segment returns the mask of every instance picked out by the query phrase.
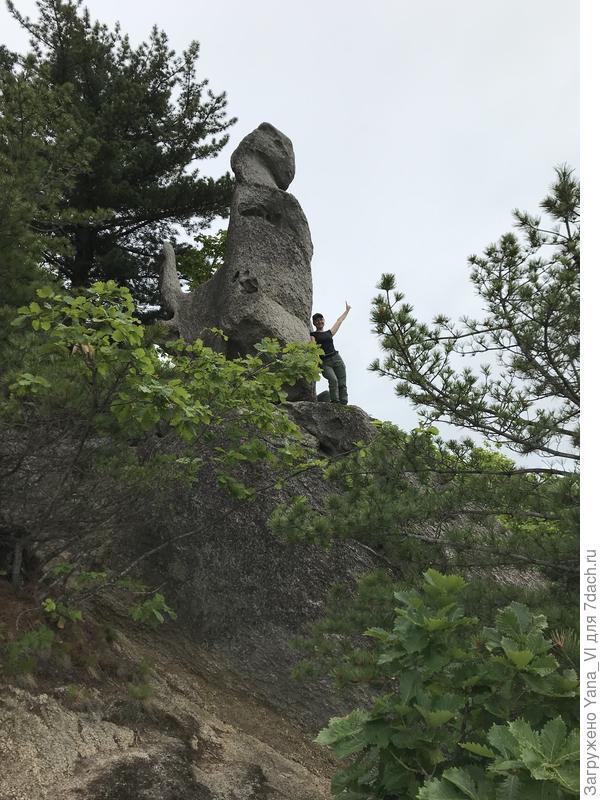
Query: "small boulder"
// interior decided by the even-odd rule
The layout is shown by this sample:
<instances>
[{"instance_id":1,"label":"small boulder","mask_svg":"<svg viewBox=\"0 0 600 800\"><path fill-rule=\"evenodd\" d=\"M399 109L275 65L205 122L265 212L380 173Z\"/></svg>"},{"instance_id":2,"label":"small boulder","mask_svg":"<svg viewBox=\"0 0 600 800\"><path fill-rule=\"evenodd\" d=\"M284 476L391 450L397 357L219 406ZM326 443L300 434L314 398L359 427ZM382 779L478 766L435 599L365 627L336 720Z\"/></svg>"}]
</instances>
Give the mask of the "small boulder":
<instances>
[{"instance_id":1,"label":"small boulder","mask_svg":"<svg viewBox=\"0 0 600 800\"><path fill-rule=\"evenodd\" d=\"M305 432L309 434L317 440L319 451L328 456L335 456L350 452L354 449L358 441L369 442L374 438L376 431L371 419L363 410L355 406L347 406L325 402L313 402L301 401L288 404L286 410L293 421Z\"/></svg>"}]
</instances>

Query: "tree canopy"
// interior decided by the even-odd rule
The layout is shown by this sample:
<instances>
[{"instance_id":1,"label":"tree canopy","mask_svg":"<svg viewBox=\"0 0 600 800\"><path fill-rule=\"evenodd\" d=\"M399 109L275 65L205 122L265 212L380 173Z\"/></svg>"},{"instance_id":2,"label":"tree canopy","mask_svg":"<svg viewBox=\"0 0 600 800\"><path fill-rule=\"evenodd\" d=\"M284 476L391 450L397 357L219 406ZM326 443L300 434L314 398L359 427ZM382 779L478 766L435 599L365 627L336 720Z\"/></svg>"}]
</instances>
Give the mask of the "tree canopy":
<instances>
[{"instance_id":1,"label":"tree canopy","mask_svg":"<svg viewBox=\"0 0 600 800\"><path fill-rule=\"evenodd\" d=\"M59 227L60 205L65 194L72 188L76 169L85 170L89 158L88 144L81 136L69 103L70 92L67 88L57 89L50 88L28 61L19 68L16 55L0 47L0 208L0 272L3 290L2 302L15 308L31 296L33 283L43 277L39 267L43 260L44 248L48 243L34 223L34 218L41 217L55 221L57 231ZM68 243L58 232L51 245L58 252Z\"/></svg>"},{"instance_id":2,"label":"tree canopy","mask_svg":"<svg viewBox=\"0 0 600 800\"><path fill-rule=\"evenodd\" d=\"M227 130L236 120L227 116L225 93L214 93L197 74L200 46L195 41L179 56L169 46L167 35L154 26L147 41L135 47L117 23L113 29L92 19L79 0L39 0L36 21L23 16L12 2L8 3L12 15L30 33L30 52L18 58L5 52L2 61L2 86L29 94L26 106L5 103L1 113L0 158L12 158L15 172L36 169L30 166L31 146L20 149L20 122L32 120L31 110L46 106L60 108L61 114L35 115L36 141L50 152L69 139L76 147L61 149L62 163L51 162L58 174L52 207L39 199L39 188L22 185L22 218L34 233L41 235L43 264L72 286L88 286L96 280L113 280L129 288L138 302L152 302L157 298L157 277L149 267L160 242L179 229L196 234L218 216L227 216L231 190L230 175L215 179L200 176L200 161L217 156L228 140Z\"/></svg>"}]
</instances>

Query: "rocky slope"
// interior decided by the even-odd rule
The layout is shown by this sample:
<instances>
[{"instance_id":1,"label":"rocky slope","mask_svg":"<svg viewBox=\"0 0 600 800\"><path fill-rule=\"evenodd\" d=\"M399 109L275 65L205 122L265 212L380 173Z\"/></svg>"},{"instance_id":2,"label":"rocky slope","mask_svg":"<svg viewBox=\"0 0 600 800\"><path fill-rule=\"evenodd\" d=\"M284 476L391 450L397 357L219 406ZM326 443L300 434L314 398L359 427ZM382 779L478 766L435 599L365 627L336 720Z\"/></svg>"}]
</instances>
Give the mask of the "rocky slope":
<instances>
[{"instance_id":1,"label":"rocky slope","mask_svg":"<svg viewBox=\"0 0 600 800\"><path fill-rule=\"evenodd\" d=\"M114 646L122 662L151 662L152 697L142 702L126 696L115 682L88 679L85 690L74 696L70 686L24 688L5 686L0 689L0 796L3 800L202 800L244 800L274 798L300 800L327 797L328 778L333 768L323 751L310 741L310 735L291 718L287 718L253 687L199 647L192 646L176 634L161 631L158 637L120 634Z\"/></svg>"},{"instance_id":2,"label":"rocky slope","mask_svg":"<svg viewBox=\"0 0 600 800\"><path fill-rule=\"evenodd\" d=\"M334 768L329 756L311 740L330 715L347 711L351 702L335 694L325 682L299 685L289 675L296 657L289 641L318 616L333 582L350 581L372 565L368 554L357 544L338 544L327 552L308 544L287 545L275 539L266 524L273 507L294 494L308 494L317 505L328 489L316 472L299 476L284 487L262 493L260 502L236 506L217 485L211 464L206 465L194 487L181 487L169 502L148 503L144 515L124 532L116 531L94 547L116 568L138 561L134 574L150 586L162 590L179 615L177 621L153 631L134 626L112 596L89 601L85 615L97 631L112 630L109 638L89 636L80 646L90 652L87 670L67 663L19 685L0 685L0 799L5 800L193 800L310 799L328 796L328 783ZM368 417L359 409L334 407L325 403L296 403L290 411L314 450L331 455L342 453L374 433ZM24 598L12 614L13 621L35 600ZM0 607L10 611L7 583Z\"/></svg>"}]
</instances>

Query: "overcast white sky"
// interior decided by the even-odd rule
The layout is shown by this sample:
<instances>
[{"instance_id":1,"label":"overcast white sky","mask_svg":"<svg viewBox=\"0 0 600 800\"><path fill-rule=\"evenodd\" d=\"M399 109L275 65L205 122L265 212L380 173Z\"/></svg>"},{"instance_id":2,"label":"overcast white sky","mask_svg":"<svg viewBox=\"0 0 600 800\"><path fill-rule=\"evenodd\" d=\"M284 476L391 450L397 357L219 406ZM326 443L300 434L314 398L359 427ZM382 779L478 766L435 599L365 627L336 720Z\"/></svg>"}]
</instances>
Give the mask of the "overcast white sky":
<instances>
[{"instance_id":1,"label":"overcast white sky","mask_svg":"<svg viewBox=\"0 0 600 800\"><path fill-rule=\"evenodd\" d=\"M135 44L145 38L154 22L168 32L172 46L179 51L193 39L201 41L200 75L209 78L213 91L227 90L230 112L239 118L227 149L206 170L215 176L225 171L236 143L262 121L269 121L293 139L298 172L290 188L302 205L311 228L314 245L313 274L315 306L331 324L349 301L353 308L335 340L348 366L350 400L378 418L389 419L406 428L416 425L416 416L405 401L395 398L392 383L365 370L379 352L369 321L370 302L382 271L396 273L398 285L424 321L441 312L454 316L478 313L478 304L469 284L467 258L510 229L513 207L535 211L553 178L553 166L565 162L578 169L578 3L574 0L371 0L307 0L285 3L280 0L169 0L91 0L86 4L94 17L111 24L118 19ZM1 42L15 49L24 49L27 39L2 5L0 9ZM22 13L36 14L33 0L15 0Z\"/></svg>"}]
</instances>

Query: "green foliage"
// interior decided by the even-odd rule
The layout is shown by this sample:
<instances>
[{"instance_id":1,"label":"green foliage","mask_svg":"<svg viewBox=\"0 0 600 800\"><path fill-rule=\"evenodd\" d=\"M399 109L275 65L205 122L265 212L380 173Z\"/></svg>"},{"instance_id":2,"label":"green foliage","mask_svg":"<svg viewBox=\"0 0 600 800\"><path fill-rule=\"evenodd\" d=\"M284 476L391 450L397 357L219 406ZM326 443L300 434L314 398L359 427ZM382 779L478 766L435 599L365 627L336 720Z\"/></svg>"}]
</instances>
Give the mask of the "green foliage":
<instances>
[{"instance_id":1,"label":"green foliage","mask_svg":"<svg viewBox=\"0 0 600 800\"><path fill-rule=\"evenodd\" d=\"M274 530L289 541L307 540L327 546L333 538L358 539L369 546L408 580L431 564L442 570L476 568L479 572L529 565L567 590L567 598L576 592L578 569L578 475L560 476L544 470L520 468L504 455L471 442L445 442L421 426L408 434L387 423L381 425L373 442L328 465L324 475L332 488L324 509L313 509L305 496L278 510L271 519Z\"/></svg>"},{"instance_id":2,"label":"green foliage","mask_svg":"<svg viewBox=\"0 0 600 800\"><path fill-rule=\"evenodd\" d=\"M40 604L40 613L29 619L31 629L22 635L9 635L7 631L0 636L0 675L3 670L9 678L19 674L34 673L44 665L62 666L66 661L72 665L72 654L79 650L83 651L79 660L79 666L93 667L97 660L95 651L99 646L97 642L92 645L90 637L92 631L98 639L95 622L84 617L83 609L89 597L110 589L114 597L130 603L129 614L134 622L155 627L177 618L176 612L167 604L164 595L158 592L148 593L147 587L138 581L122 579L107 572L77 570L76 564L64 562L54 566L48 574L53 578L51 591ZM143 692L148 686L148 669L139 667L135 676L134 687ZM100 647L110 645L113 637L103 631ZM142 593L148 596L144 600L131 604L134 596Z\"/></svg>"},{"instance_id":3,"label":"green foliage","mask_svg":"<svg viewBox=\"0 0 600 800\"><path fill-rule=\"evenodd\" d=\"M543 615L532 614L524 605L514 603L498 612L494 628L482 627L476 618L465 616L462 601L467 584L459 575L443 575L431 569L425 573L421 588L395 593L397 606L392 630L372 627L365 633L376 642L377 668L391 689L377 699L369 711L358 710L343 718L334 718L316 740L342 758L354 757L338 772L331 786L335 796L357 799L396 796L410 798L509 798L508 788L522 787L522 797L564 797L574 792L575 732L566 729L577 725L577 678L573 670L562 670L549 652L553 644L546 636L547 623Z\"/></svg>"},{"instance_id":4,"label":"green foliage","mask_svg":"<svg viewBox=\"0 0 600 800\"><path fill-rule=\"evenodd\" d=\"M465 750L488 759L487 771L492 775L485 775L481 768L471 766L444 770L441 780L435 779L427 782L419 792L418 800L468 800L481 797L491 800L518 800L530 798L546 798L553 800L579 795L579 732L575 730L568 731L560 716L549 721L539 733L521 718L504 726L492 726L487 736L491 747L472 744L461 745Z\"/></svg>"},{"instance_id":5,"label":"green foliage","mask_svg":"<svg viewBox=\"0 0 600 800\"><path fill-rule=\"evenodd\" d=\"M61 177L58 201L50 208L29 202L45 188L45 181L33 181L24 198L29 205L20 216L44 236L43 262L55 273L75 286L87 286L99 279L113 279L129 287L138 302L149 302L157 298L157 277L148 274L148 264L161 241L174 235L179 226L191 234L203 229L217 216L227 215L232 184L228 174L217 180L200 177L198 162L217 155L228 140L227 130L236 120L226 118L226 95L211 92L207 80L196 77L200 45L194 41L180 56L170 49L166 34L154 26L147 40L135 48L117 23L113 29L92 20L78 0L39 0L37 20L26 19L10 1L9 11L30 35L30 52L17 61L4 58L7 78L21 83L37 110L50 98L52 110L60 97L67 97L65 112L73 118L73 126L66 125L66 119L49 119L36 142L40 157L49 159L58 149L63 160L52 165ZM10 106L4 115L9 129L4 148L13 151L20 141L16 113ZM68 130L77 144L83 143L83 159L78 148L68 153ZM56 127L61 135L57 144L51 137Z\"/></svg>"},{"instance_id":6,"label":"green foliage","mask_svg":"<svg viewBox=\"0 0 600 800\"><path fill-rule=\"evenodd\" d=\"M254 355L231 361L197 341L191 345L178 341L155 344L133 312L133 300L128 290L111 282L94 284L74 295L48 286L37 289L36 299L21 308L12 326L23 334L14 340L13 365L2 375L0 402L0 473L4 478L0 485L0 537L5 547L14 548L13 573L18 580L20 552L36 543L78 539L83 534L111 530L116 518L122 530L145 514L148 502L158 503L175 483L189 484L207 462L220 473L220 481L234 499L252 498L256 492L245 486L244 469L261 462L272 469L265 483L307 462L299 432L283 409L284 387L300 380L314 380L318 373L318 358L310 344L293 344L283 347L270 339L258 344ZM24 526L23 506L28 508Z\"/></svg>"},{"instance_id":7,"label":"green foliage","mask_svg":"<svg viewBox=\"0 0 600 800\"><path fill-rule=\"evenodd\" d=\"M68 621L76 623L83 621L82 611L78 609L65 604L48 596L42 603L43 612L55 623L57 628L62 629Z\"/></svg>"},{"instance_id":8,"label":"green foliage","mask_svg":"<svg viewBox=\"0 0 600 800\"><path fill-rule=\"evenodd\" d=\"M395 381L398 395L409 399L427 421L441 420L477 431L519 453L535 453L576 462L579 443L579 184L565 166L556 169L556 181L541 206L551 220L546 224L539 218L518 210L514 212L519 237L510 232L486 249L483 256L471 256L471 279L488 312L483 320L463 318L458 326L440 314L430 327L418 321L401 293L395 291L394 276L384 274L379 287L383 291L373 302L372 320L386 356L383 362L375 361L370 368ZM488 354L495 359L495 366L457 368L454 357L475 357L477 365Z\"/></svg>"},{"instance_id":9,"label":"green foliage","mask_svg":"<svg viewBox=\"0 0 600 800\"><path fill-rule=\"evenodd\" d=\"M40 660L48 658L55 641L55 633L44 624L40 624L30 631L15 639L2 644L0 651L2 658L0 666L9 677L32 672L36 669Z\"/></svg>"},{"instance_id":10,"label":"green foliage","mask_svg":"<svg viewBox=\"0 0 600 800\"><path fill-rule=\"evenodd\" d=\"M207 281L224 263L227 239L227 229L221 229L215 235L201 234L195 237L195 241L200 245L200 249L188 244L180 244L176 249L178 273L188 282L191 289Z\"/></svg>"},{"instance_id":11,"label":"green foliage","mask_svg":"<svg viewBox=\"0 0 600 800\"><path fill-rule=\"evenodd\" d=\"M560 662L573 668L579 671L580 647L580 640L578 632L573 628L568 627L553 630L551 635L554 646L554 653Z\"/></svg>"},{"instance_id":12,"label":"green foliage","mask_svg":"<svg viewBox=\"0 0 600 800\"><path fill-rule=\"evenodd\" d=\"M174 610L168 606L162 593L155 593L153 596L135 605L130 608L130 615L134 621L156 626L158 624L163 624L168 616L173 621L177 616Z\"/></svg>"},{"instance_id":13,"label":"green foliage","mask_svg":"<svg viewBox=\"0 0 600 800\"><path fill-rule=\"evenodd\" d=\"M336 584L331 591L323 617L311 625L309 633L293 642L303 657L294 670L294 676L299 679L311 678L321 674L327 674L340 686L368 680L381 686L381 674L377 668L375 652L363 635L364 630L370 626L388 627L393 624L395 603L394 592L402 588L384 569L362 574L355 587L349 587L347 582Z\"/></svg>"},{"instance_id":14,"label":"green foliage","mask_svg":"<svg viewBox=\"0 0 600 800\"><path fill-rule=\"evenodd\" d=\"M75 182L75 164L81 172L86 170L90 154L90 143L82 133L74 113L71 86L50 87L28 58L20 63L15 55L0 46L0 254L0 283L2 290L0 305L0 358L4 364L11 362L11 350L8 340L10 330L8 324L13 317L16 307L33 299L36 286L50 278L40 270L48 240L41 227L32 221L45 217L57 228L52 240L52 247L57 252L66 252L69 242L58 229L61 202L66 192L72 190Z\"/></svg>"},{"instance_id":15,"label":"green foliage","mask_svg":"<svg viewBox=\"0 0 600 800\"><path fill-rule=\"evenodd\" d=\"M301 680L324 676L332 678L339 686L368 681L377 691L388 684L376 666L377 656L370 640L362 635L367 626L391 627L394 619L395 600L394 593L409 588L413 579L394 580L389 571L382 569L364 573L353 587L344 582L334 586L330 592L323 615L292 643L302 657L293 670L294 677ZM473 577L466 588L463 600L466 614L476 614L484 624L492 624L499 606L513 602L525 603L537 613L546 613L553 626L571 624L576 609L563 594L558 595L552 584L527 586L510 583L492 583L488 577ZM579 638L576 631L568 627L555 627L551 632L553 647L552 652L562 667L579 670Z\"/></svg>"},{"instance_id":16,"label":"green foliage","mask_svg":"<svg viewBox=\"0 0 600 800\"><path fill-rule=\"evenodd\" d=\"M312 379L316 374L315 358L309 348L293 344L282 347L274 340L266 340L256 346L257 355L231 361L207 347L199 340L191 346L181 341L168 342L164 351L144 340L144 327L133 315L133 301L128 291L110 282L96 284L75 296L46 287L37 290L38 300L20 308L14 326L28 324L41 335L37 351L29 354L29 361L36 364L38 372L19 372L9 385L11 396L21 404L27 398L53 391L52 403L58 398L76 413L90 415L97 430L111 432L121 427L130 436L142 433L159 425L164 429L172 429L185 441L192 441L210 426L226 424L237 445L234 453L222 448L223 460L253 461L259 459L275 460L275 456L260 439L247 436L250 429L284 439L276 450L285 459L292 459L301 453L289 440L298 440L297 429L275 404L284 400L283 386L302 378ZM64 369L62 385L56 380L57 368Z\"/></svg>"}]
</instances>

